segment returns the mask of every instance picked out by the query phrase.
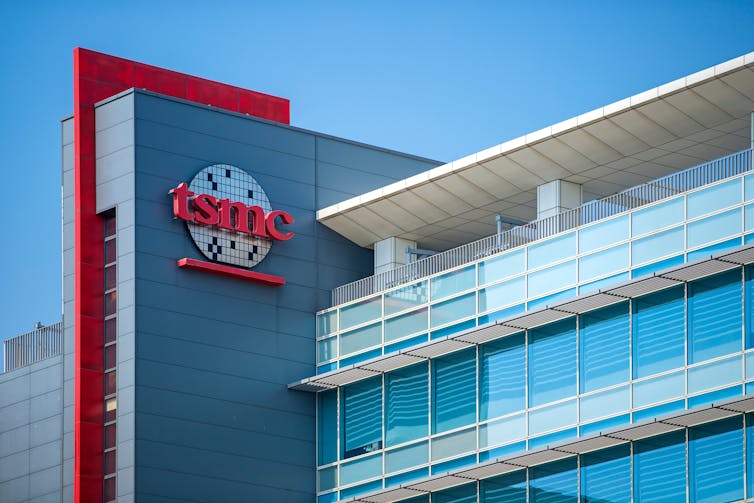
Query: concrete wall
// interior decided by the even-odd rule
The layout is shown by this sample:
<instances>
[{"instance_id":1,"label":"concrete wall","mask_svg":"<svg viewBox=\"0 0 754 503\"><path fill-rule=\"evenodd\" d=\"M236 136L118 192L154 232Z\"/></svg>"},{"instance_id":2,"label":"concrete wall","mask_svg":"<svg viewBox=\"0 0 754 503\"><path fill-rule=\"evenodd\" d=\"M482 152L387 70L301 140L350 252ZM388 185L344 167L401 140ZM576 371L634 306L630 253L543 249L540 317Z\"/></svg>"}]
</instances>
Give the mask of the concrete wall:
<instances>
[{"instance_id":1,"label":"concrete wall","mask_svg":"<svg viewBox=\"0 0 754 503\"><path fill-rule=\"evenodd\" d=\"M62 498L63 459L62 436L63 416L62 356L56 356L0 375L0 500L4 503L27 502L60 502Z\"/></svg>"}]
</instances>

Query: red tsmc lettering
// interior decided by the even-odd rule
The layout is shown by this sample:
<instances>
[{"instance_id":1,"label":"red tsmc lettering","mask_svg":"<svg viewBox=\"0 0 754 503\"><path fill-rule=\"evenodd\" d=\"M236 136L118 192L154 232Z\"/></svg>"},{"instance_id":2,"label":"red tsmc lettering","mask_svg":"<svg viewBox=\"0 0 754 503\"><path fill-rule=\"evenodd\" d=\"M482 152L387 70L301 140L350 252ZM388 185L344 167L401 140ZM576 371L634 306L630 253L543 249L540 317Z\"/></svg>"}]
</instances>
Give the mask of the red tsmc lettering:
<instances>
[{"instance_id":1,"label":"red tsmc lettering","mask_svg":"<svg viewBox=\"0 0 754 503\"><path fill-rule=\"evenodd\" d=\"M168 192L173 198L173 211L175 218L204 225L216 225L220 228L264 238L283 241L290 239L294 236L294 232L282 232L276 226L278 221L286 225L294 223L294 219L289 213L279 210L275 210L265 214L264 209L259 206L253 205L249 206L241 202L232 202L228 199L219 199L206 193L197 195L188 189L187 183L183 182Z\"/></svg>"}]
</instances>

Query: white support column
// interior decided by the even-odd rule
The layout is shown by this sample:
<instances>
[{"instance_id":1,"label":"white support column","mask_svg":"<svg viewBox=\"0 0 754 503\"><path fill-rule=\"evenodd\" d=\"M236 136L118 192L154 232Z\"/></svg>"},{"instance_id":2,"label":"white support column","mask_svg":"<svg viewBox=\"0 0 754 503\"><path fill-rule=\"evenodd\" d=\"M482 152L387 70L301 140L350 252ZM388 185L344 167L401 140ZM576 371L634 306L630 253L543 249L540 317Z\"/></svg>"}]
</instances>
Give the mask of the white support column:
<instances>
[{"instance_id":1,"label":"white support column","mask_svg":"<svg viewBox=\"0 0 754 503\"><path fill-rule=\"evenodd\" d=\"M537 187L537 219L541 219L559 214L567 210L579 207L582 202L582 188L580 184L569 182L562 180L554 180Z\"/></svg>"},{"instance_id":2,"label":"white support column","mask_svg":"<svg viewBox=\"0 0 754 503\"><path fill-rule=\"evenodd\" d=\"M395 269L406 264L408 259L407 258L406 248L416 248L416 242L396 237L390 237L375 243L374 246L374 273L377 274Z\"/></svg>"}]
</instances>

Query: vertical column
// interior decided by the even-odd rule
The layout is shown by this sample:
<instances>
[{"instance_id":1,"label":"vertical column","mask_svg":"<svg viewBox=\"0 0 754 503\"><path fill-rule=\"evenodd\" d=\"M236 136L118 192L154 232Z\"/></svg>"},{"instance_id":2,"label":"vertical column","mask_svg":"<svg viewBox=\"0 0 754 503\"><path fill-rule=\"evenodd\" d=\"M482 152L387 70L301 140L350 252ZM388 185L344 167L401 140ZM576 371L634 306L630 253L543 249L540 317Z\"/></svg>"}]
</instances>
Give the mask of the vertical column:
<instances>
[{"instance_id":1,"label":"vertical column","mask_svg":"<svg viewBox=\"0 0 754 503\"><path fill-rule=\"evenodd\" d=\"M107 213L104 218L104 295L105 301L104 316L104 404L104 408L103 491L103 502L116 501L116 455L117 377L116 373L117 357L116 347L117 335L117 291L116 262L117 258L116 225L116 219L114 210Z\"/></svg>"}]
</instances>

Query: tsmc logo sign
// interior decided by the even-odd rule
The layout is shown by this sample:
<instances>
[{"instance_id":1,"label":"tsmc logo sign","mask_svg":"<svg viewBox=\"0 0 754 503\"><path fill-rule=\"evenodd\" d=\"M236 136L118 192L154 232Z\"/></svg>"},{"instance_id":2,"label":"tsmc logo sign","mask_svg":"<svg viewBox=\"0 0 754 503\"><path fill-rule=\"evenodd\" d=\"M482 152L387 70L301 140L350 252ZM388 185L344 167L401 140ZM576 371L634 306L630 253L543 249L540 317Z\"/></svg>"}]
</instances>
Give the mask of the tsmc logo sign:
<instances>
[{"instance_id":1,"label":"tsmc logo sign","mask_svg":"<svg viewBox=\"0 0 754 503\"><path fill-rule=\"evenodd\" d=\"M173 201L173 214L176 219L185 221L192 238L203 255L213 261L248 268L254 267L268 254L274 241L288 241L295 235L281 226L294 224L294 218L286 211L273 210L265 193L253 177L244 171L231 165L216 164L201 170L188 185L184 182L169 191ZM261 277L274 278L267 284L283 284L283 278L238 270L234 273L230 268L210 264L189 259L180 259L179 266L194 269L212 270L222 275L243 277L257 281Z\"/></svg>"}]
</instances>

